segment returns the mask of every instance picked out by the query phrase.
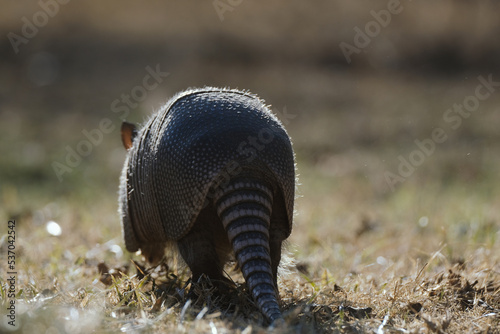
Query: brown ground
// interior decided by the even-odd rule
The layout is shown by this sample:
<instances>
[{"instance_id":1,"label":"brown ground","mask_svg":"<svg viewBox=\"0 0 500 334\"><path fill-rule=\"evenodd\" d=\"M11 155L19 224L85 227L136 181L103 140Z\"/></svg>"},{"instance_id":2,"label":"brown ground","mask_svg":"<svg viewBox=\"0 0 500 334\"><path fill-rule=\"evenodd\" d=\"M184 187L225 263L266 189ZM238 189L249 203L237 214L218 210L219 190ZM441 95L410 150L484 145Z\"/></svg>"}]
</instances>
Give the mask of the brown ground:
<instances>
[{"instance_id":1,"label":"brown ground","mask_svg":"<svg viewBox=\"0 0 500 334\"><path fill-rule=\"evenodd\" d=\"M401 1L400 10L348 63L339 46L343 42L354 45L355 27L364 29L390 1L332 2L276 1L266 5L243 1L224 13L221 21L211 1L149 2L123 1L68 2L16 52L9 41L9 32L22 36L23 17L32 22L41 10L39 2L3 2L0 17L0 154L0 218L6 228L0 229L0 303L5 314L8 299L8 219L16 219L16 329L22 333L202 332L266 332L242 285L223 300L213 300L209 286L198 286L204 297L196 304L186 304L184 289L190 273L173 264L148 270L144 278L130 260L141 263L140 258L124 251L116 208L118 177L125 156L117 131L122 113L113 112L112 103L141 85L149 67L170 73L136 105L128 108L128 121L141 122L173 94L188 87L210 85L249 89L271 104L294 140L300 183L295 224L288 248L290 259L279 283L286 323L278 332L321 333L500 333L500 235L499 154L500 94L496 89L455 129L444 117L453 105L464 103L481 83L479 77L500 81L498 2ZM58 181L52 163L66 164L67 149L75 149L104 118L116 126ZM387 171L397 175L402 159L408 161L420 153L415 140L428 142L435 128L442 128L447 137L413 171L391 186L387 181ZM63 231L59 237L48 234L47 222L56 221ZM0 332L12 329L1 317Z\"/></svg>"}]
</instances>

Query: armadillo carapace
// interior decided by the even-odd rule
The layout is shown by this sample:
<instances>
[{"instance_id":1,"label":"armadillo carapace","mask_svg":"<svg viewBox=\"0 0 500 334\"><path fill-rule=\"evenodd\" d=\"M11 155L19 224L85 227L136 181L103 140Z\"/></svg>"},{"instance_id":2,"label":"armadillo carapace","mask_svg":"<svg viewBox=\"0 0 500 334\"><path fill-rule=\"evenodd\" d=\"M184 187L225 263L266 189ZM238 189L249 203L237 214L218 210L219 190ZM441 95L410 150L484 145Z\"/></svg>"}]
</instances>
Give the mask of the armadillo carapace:
<instances>
[{"instance_id":1,"label":"armadillo carapace","mask_svg":"<svg viewBox=\"0 0 500 334\"><path fill-rule=\"evenodd\" d=\"M290 139L282 125L258 97L245 91L211 88L204 88L185 91L176 95L160 110L152 116L140 130L127 123L122 126L122 138L128 152L121 178L120 191L120 211L125 242L127 250L133 252L140 249L148 260L154 262L163 256L166 242L175 241L182 257L191 270L195 282L204 274L213 280L223 280L223 266L234 254L250 291L258 307L270 322L282 317L278 304L277 269L280 262L282 242L291 234L294 201L295 175L294 155Z\"/></svg>"}]
</instances>

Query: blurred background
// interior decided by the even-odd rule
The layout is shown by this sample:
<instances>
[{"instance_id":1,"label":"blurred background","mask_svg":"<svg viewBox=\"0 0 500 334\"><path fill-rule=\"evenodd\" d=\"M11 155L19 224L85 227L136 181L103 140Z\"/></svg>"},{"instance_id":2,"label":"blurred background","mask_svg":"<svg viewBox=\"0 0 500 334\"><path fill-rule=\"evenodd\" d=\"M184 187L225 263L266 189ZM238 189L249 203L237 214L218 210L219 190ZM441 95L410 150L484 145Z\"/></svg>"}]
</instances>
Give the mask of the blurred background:
<instances>
[{"instance_id":1,"label":"blurred background","mask_svg":"<svg viewBox=\"0 0 500 334\"><path fill-rule=\"evenodd\" d=\"M3 219L17 217L21 224L42 224L58 217L63 230L78 227L83 243L103 242L112 236L120 240L116 201L119 175L125 156L118 131L122 119L141 123L174 94L189 87L218 86L247 89L263 98L281 118L294 142L300 177L297 226L306 226L308 233L292 235L292 242L313 247L352 236L382 224L427 226L426 217L441 210L452 193L465 200L453 208L474 211L497 232L498 216L493 204L498 203L499 123L500 87L491 86L490 95L473 106L467 119L447 110L473 96L482 80L500 81L499 1L323 1L311 2L283 0L264 3L245 1L61 1L0 1L0 194ZM430 139L435 128L443 128L447 138L422 159L415 141ZM419 165L407 173L400 173L401 163L411 159ZM447 215L449 222L460 222L462 215L453 210ZM456 234L473 224L467 221ZM324 225L333 231L324 235ZM477 203L488 203L486 209ZM446 121L445 114L455 119Z\"/></svg>"}]
</instances>

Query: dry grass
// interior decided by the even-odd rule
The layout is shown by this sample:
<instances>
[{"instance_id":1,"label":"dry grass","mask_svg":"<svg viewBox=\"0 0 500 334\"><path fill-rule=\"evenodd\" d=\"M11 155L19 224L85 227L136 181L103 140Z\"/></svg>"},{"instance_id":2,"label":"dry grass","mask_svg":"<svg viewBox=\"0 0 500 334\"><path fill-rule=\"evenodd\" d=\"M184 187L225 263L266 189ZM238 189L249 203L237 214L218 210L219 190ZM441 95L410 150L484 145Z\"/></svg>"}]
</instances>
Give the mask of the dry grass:
<instances>
[{"instance_id":1,"label":"dry grass","mask_svg":"<svg viewBox=\"0 0 500 334\"><path fill-rule=\"evenodd\" d=\"M468 185L456 183L443 187L412 183L405 184L393 194L369 194L370 185L362 178L351 176L333 178L307 163L298 163L301 174L301 197L298 201L298 215L289 246L289 257L279 284L286 324L274 332L326 333L395 332L422 333L498 333L500 322L500 264L497 198L486 184ZM186 290L189 286L189 271L172 263L152 268L142 268L140 258L123 253L113 198L70 198L40 206L23 202L14 189L4 189L3 196L10 209L2 211L2 217L15 217L18 225L16 251L18 261L17 320L23 333L151 332L248 333L268 331L242 285L222 297L214 293L208 281L195 286L201 297L198 301L186 302ZM50 236L46 230L46 221L56 220L64 230L60 237ZM2 307L5 311L5 279L2 274ZM241 276L228 267L231 277L241 284ZM5 254L6 240L2 239L1 252ZM44 203L41 199L33 198L32 202Z\"/></svg>"},{"instance_id":2,"label":"dry grass","mask_svg":"<svg viewBox=\"0 0 500 334\"><path fill-rule=\"evenodd\" d=\"M110 103L142 82L146 67L158 64L171 75L129 114L128 120L139 121L175 92L187 87L208 85L237 87L251 90L294 117L286 125L294 141L301 183L294 228L288 244L288 255L278 284L286 323L273 332L282 333L500 333L500 197L499 94L497 89L455 132L443 120L444 111L475 92L479 75L498 81L498 2L416 1L402 2L404 10L348 65L338 46L340 42L354 42L354 27L364 27L372 18L370 11L386 8L388 0L360 3L349 1L321 2L313 6L300 1L280 1L266 5L244 1L220 22L211 1L153 2L149 5L134 1L70 2L15 55L7 39L3 38L0 67L0 277L1 334L12 328L7 325L7 220L16 218L16 317L18 333L270 333L249 298L240 275L229 266L227 270L238 285L226 295L216 295L209 282L199 282L194 287L201 297L196 301L186 301L190 273L174 260L155 268L145 268L139 257L124 251L117 211L118 174L125 157L117 131L105 136L102 143L59 183L52 169L52 160L64 161L65 149L83 140L82 129L93 130L102 118L110 118L118 127L119 118L110 110ZM406 157L415 149L414 139L426 139L435 127L444 127L450 136L409 178L392 192L385 181L384 172L397 170L399 154ZM0 15L1 35L21 31L23 15L30 18L40 9L39 3L9 2ZM56 63L53 82L40 86L34 78L42 66L35 61L39 54L49 54ZM48 234L47 223L55 220L63 230L60 236Z\"/></svg>"}]
</instances>

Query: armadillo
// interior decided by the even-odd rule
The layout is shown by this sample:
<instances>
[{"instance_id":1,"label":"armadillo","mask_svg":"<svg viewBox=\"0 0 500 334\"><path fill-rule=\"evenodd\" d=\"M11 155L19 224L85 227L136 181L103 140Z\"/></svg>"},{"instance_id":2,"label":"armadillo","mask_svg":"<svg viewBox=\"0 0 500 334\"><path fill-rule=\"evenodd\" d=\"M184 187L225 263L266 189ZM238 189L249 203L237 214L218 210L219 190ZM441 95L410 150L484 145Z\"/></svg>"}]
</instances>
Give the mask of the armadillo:
<instances>
[{"instance_id":1,"label":"armadillo","mask_svg":"<svg viewBox=\"0 0 500 334\"><path fill-rule=\"evenodd\" d=\"M278 301L277 272L281 257L282 243L291 234L294 208L295 180L295 163L291 140L280 122L258 96L245 91L207 87L184 91L174 96L138 130L129 123L122 124L122 140L128 151L120 182L119 209L126 248L131 252L141 251L148 261L155 262L163 257L166 243L173 241L192 273L192 280L196 281L204 274L212 280L223 280L223 266L234 256L257 307L271 323L282 317Z\"/></svg>"}]
</instances>

